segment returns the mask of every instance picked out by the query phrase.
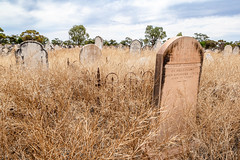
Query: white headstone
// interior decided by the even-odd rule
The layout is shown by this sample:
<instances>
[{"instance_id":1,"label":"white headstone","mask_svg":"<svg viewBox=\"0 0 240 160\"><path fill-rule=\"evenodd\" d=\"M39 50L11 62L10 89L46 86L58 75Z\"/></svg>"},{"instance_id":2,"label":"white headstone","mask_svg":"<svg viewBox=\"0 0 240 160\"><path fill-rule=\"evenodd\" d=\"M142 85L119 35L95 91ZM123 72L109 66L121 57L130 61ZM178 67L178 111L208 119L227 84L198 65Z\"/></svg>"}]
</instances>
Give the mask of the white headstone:
<instances>
[{"instance_id":1,"label":"white headstone","mask_svg":"<svg viewBox=\"0 0 240 160\"><path fill-rule=\"evenodd\" d=\"M211 54L209 53L206 54L206 59L211 62L214 61L214 60Z\"/></svg>"},{"instance_id":2,"label":"white headstone","mask_svg":"<svg viewBox=\"0 0 240 160\"><path fill-rule=\"evenodd\" d=\"M154 46L154 50L157 51L159 50L162 44L160 40L157 40L156 44Z\"/></svg>"},{"instance_id":3,"label":"white headstone","mask_svg":"<svg viewBox=\"0 0 240 160\"><path fill-rule=\"evenodd\" d=\"M86 45L81 48L79 58L81 62L86 62L91 63L97 60L101 57L102 54L100 49L99 48L99 47L94 44L90 44Z\"/></svg>"},{"instance_id":4,"label":"white headstone","mask_svg":"<svg viewBox=\"0 0 240 160\"><path fill-rule=\"evenodd\" d=\"M15 52L16 60L17 58L17 63L19 62L23 64L26 67L35 68L43 66L48 66L48 55L47 51L46 51L41 43L34 41L25 41L20 44L20 48Z\"/></svg>"},{"instance_id":5,"label":"white headstone","mask_svg":"<svg viewBox=\"0 0 240 160\"><path fill-rule=\"evenodd\" d=\"M95 45L98 46L102 51L103 45L103 40L100 36L96 36L95 39Z\"/></svg>"},{"instance_id":6,"label":"white headstone","mask_svg":"<svg viewBox=\"0 0 240 160\"><path fill-rule=\"evenodd\" d=\"M233 50L233 54L235 55L239 54L239 47L237 46L235 46Z\"/></svg>"},{"instance_id":7,"label":"white headstone","mask_svg":"<svg viewBox=\"0 0 240 160\"><path fill-rule=\"evenodd\" d=\"M232 53L232 46L230 45L226 45L224 48L223 55L228 56L226 55L231 55Z\"/></svg>"},{"instance_id":8,"label":"white headstone","mask_svg":"<svg viewBox=\"0 0 240 160\"><path fill-rule=\"evenodd\" d=\"M139 40L133 40L130 46L130 53L136 53L140 54L141 52L141 44Z\"/></svg>"}]
</instances>

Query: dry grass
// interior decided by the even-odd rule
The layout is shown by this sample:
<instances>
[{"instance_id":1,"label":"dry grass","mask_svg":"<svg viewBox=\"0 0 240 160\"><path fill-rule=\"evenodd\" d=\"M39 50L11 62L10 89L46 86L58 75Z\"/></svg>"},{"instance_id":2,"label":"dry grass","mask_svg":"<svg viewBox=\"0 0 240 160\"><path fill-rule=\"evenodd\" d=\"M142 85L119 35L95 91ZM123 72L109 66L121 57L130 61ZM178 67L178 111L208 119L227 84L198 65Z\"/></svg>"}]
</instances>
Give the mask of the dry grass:
<instances>
[{"instance_id":1,"label":"dry grass","mask_svg":"<svg viewBox=\"0 0 240 160\"><path fill-rule=\"evenodd\" d=\"M128 50L104 49L102 58L99 63L84 65L79 63L79 49L65 50L49 52L49 70L28 70L19 68L15 64L15 59L13 55L0 58L0 159L148 159L148 155L143 148L148 143L157 127L149 124L159 110L152 107L151 102L153 83L153 73L155 62L155 52L146 51L140 56L132 56L128 54ZM189 149L178 155L178 159L239 159L240 117L240 104L239 100L240 84L240 56L232 56L225 58L218 54L212 54L215 61L211 63L204 61L197 108L198 112L197 123L191 123L192 127L188 135L169 140L161 149L164 150L176 141L190 144ZM156 147L156 152L161 152L159 151L160 145ZM99 67L100 76L96 73ZM148 63L143 64L144 58ZM69 67L66 63L69 58Z\"/></svg>"}]
</instances>

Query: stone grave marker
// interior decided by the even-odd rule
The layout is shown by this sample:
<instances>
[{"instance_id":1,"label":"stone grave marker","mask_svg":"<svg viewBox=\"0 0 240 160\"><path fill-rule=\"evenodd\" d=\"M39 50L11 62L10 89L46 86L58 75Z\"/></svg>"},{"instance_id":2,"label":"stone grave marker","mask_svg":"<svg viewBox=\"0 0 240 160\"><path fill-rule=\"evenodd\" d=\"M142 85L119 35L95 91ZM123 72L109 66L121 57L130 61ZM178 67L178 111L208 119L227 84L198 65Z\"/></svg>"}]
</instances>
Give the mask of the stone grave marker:
<instances>
[{"instance_id":1,"label":"stone grave marker","mask_svg":"<svg viewBox=\"0 0 240 160\"><path fill-rule=\"evenodd\" d=\"M136 53L140 54L141 52L141 44L139 40L133 40L130 46L130 53Z\"/></svg>"},{"instance_id":2,"label":"stone grave marker","mask_svg":"<svg viewBox=\"0 0 240 160\"><path fill-rule=\"evenodd\" d=\"M230 45L226 45L224 48L223 55L226 56L233 54L232 53L232 46Z\"/></svg>"},{"instance_id":3,"label":"stone grave marker","mask_svg":"<svg viewBox=\"0 0 240 160\"><path fill-rule=\"evenodd\" d=\"M160 40L157 40L155 45L154 46L154 50L157 51L159 50L162 45L162 44Z\"/></svg>"},{"instance_id":4,"label":"stone grave marker","mask_svg":"<svg viewBox=\"0 0 240 160\"><path fill-rule=\"evenodd\" d=\"M153 100L153 104L160 109L159 121L153 123L158 126L157 136L153 137L154 143L158 144L162 144L166 140L168 140L176 136L183 135L187 130L188 126L188 122L194 122L196 117L196 107L198 91L202 65L203 59L203 49L198 41L191 37L182 36L178 37L172 38L165 42L158 52L156 56L156 61L154 83ZM147 150L151 156L151 146ZM172 152L170 150L166 152Z\"/></svg>"},{"instance_id":5,"label":"stone grave marker","mask_svg":"<svg viewBox=\"0 0 240 160\"><path fill-rule=\"evenodd\" d=\"M97 60L101 57L102 53L100 49L94 44L89 44L84 46L83 46L80 51L80 55L79 56L80 62L86 62L91 63Z\"/></svg>"},{"instance_id":6,"label":"stone grave marker","mask_svg":"<svg viewBox=\"0 0 240 160\"><path fill-rule=\"evenodd\" d=\"M53 44L52 44L48 42L49 43L45 44L45 50L50 51L54 50L54 48Z\"/></svg>"},{"instance_id":7,"label":"stone grave marker","mask_svg":"<svg viewBox=\"0 0 240 160\"><path fill-rule=\"evenodd\" d=\"M26 67L34 68L41 67L43 66L48 67L48 55L47 51L46 51L41 43L34 41L25 41L21 43L18 50L15 53L15 55L17 63L21 63L22 64Z\"/></svg>"},{"instance_id":8,"label":"stone grave marker","mask_svg":"<svg viewBox=\"0 0 240 160\"><path fill-rule=\"evenodd\" d=\"M233 50L233 54L236 55L238 55L240 52L239 51L239 47L237 46L235 46Z\"/></svg>"},{"instance_id":9,"label":"stone grave marker","mask_svg":"<svg viewBox=\"0 0 240 160\"><path fill-rule=\"evenodd\" d=\"M99 47L99 49L101 49L102 51L103 45L103 40L100 36L96 36L95 39L95 45Z\"/></svg>"},{"instance_id":10,"label":"stone grave marker","mask_svg":"<svg viewBox=\"0 0 240 160\"><path fill-rule=\"evenodd\" d=\"M213 62L214 60L211 54L210 53L206 53L205 59L206 58L209 62Z\"/></svg>"}]
</instances>

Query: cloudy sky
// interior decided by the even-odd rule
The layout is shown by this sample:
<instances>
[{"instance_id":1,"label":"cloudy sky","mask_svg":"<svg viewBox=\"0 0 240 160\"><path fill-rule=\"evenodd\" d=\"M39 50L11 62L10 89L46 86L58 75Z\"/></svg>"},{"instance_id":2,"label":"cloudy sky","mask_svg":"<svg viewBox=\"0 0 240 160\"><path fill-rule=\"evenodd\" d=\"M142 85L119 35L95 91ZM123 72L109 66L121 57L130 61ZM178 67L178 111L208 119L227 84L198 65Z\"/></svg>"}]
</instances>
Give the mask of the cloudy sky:
<instances>
[{"instance_id":1,"label":"cloudy sky","mask_svg":"<svg viewBox=\"0 0 240 160\"><path fill-rule=\"evenodd\" d=\"M0 25L6 35L19 34L25 30L32 29L37 30L41 34L47 37L51 40L58 37L62 40L69 40L68 32L71 27L75 25L84 25L92 38L98 35L108 40L114 39L119 42L127 37L134 39L144 38L145 26L150 25L162 27L166 32L168 38L175 36L180 32L187 36L192 36L196 33L203 33L208 35L213 40L223 39L229 41L240 41L240 0L0 0Z\"/></svg>"}]
</instances>

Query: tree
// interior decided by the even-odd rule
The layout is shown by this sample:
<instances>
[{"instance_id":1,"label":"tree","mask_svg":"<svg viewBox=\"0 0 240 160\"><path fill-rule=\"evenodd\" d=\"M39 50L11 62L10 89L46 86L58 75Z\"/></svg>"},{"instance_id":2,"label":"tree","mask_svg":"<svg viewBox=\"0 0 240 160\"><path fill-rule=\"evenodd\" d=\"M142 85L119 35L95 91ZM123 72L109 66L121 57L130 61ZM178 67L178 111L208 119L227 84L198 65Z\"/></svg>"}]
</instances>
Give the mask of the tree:
<instances>
[{"instance_id":1,"label":"tree","mask_svg":"<svg viewBox=\"0 0 240 160\"><path fill-rule=\"evenodd\" d=\"M84 44L86 45L87 44L94 44L95 43L95 39L88 38L90 39L85 40Z\"/></svg>"},{"instance_id":2,"label":"tree","mask_svg":"<svg viewBox=\"0 0 240 160\"><path fill-rule=\"evenodd\" d=\"M157 40L159 39L161 40L165 38L166 36L167 38L166 32L162 30L164 29L161 27L153 27L152 25L148 25L146 28L145 33L145 37L144 41L145 45L147 45L154 46Z\"/></svg>"},{"instance_id":3,"label":"tree","mask_svg":"<svg viewBox=\"0 0 240 160\"><path fill-rule=\"evenodd\" d=\"M180 32L175 36L182 36L182 32Z\"/></svg>"},{"instance_id":4,"label":"tree","mask_svg":"<svg viewBox=\"0 0 240 160\"><path fill-rule=\"evenodd\" d=\"M130 46L130 45L132 41L132 39L128 37L126 37L125 40L123 40L119 43L125 46Z\"/></svg>"},{"instance_id":5,"label":"tree","mask_svg":"<svg viewBox=\"0 0 240 160\"><path fill-rule=\"evenodd\" d=\"M198 33L194 33L195 37L194 38L196 39L200 42L209 40L209 38L206 34Z\"/></svg>"},{"instance_id":6,"label":"tree","mask_svg":"<svg viewBox=\"0 0 240 160\"><path fill-rule=\"evenodd\" d=\"M89 34L87 33L86 32L86 28L82 25L75 25L69 30L68 34L69 33L70 38L75 44L79 45L84 44L84 41L89 38Z\"/></svg>"},{"instance_id":7,"label":"tree","mask_svg":"<svg viewBox=\"0 0 240 160\"><path fill-rule=\"evenodd\" d=\"M4 44L7 43L7 38L6 40L7 36L3 33L4 31L0 26L0 44Z\"/></svg>"},{"instance_id":8,"label":"tree","mask_svg":"<svg viewBox=\"0 0 240 160\"><path fill-rule=\"evenodd\" d=\"M20 37L23 41L30 40L34 40L39 42L43 44L44 44L45 38L42 34L41 36L40 33L35 30L26 30L26 31L21 33L20 36Z\"/></svg>"},{"instance_id":9,"label":"tree","mask_svg":"<svg viewBox=\"0 0 240 160\"><path fill-rule=\"evenodd\" d=\"M64 42L58 38L56 38L51 41L53 45L60 45Z\"/></svg>"}]
</instances>

